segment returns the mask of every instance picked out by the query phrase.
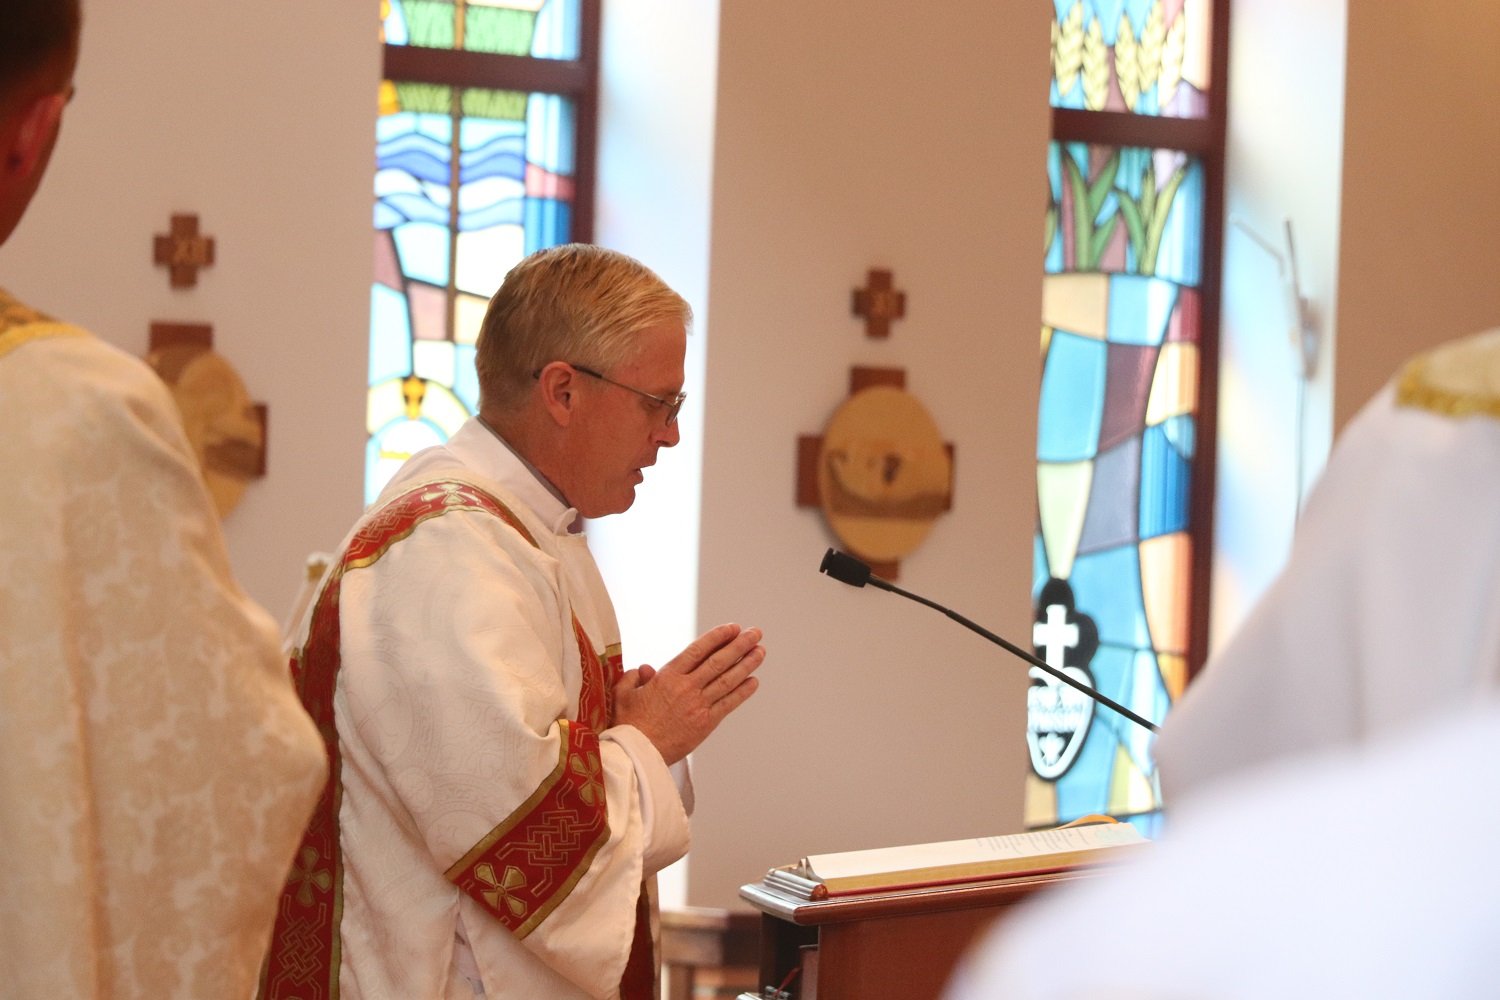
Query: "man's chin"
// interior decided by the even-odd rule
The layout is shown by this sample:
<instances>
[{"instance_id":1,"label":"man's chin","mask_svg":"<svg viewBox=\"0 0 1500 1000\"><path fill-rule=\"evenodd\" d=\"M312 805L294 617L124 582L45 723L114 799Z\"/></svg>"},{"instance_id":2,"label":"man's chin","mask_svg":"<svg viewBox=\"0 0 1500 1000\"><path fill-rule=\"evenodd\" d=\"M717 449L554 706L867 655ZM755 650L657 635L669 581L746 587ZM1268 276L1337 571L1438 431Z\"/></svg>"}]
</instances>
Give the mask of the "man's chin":
<instances>
[{"instance_id":1,"label":"man's chin","mask_svg":"<svg viewBox=\"0 0 1500 1000\"><path fill-rule=\"evenodd\" d=\"M618 497L607 500L602 500L596 505L591 505L591 509L586 510L580 506L579 513L586 518L595 519L625 512L633 505L636 498L636 492L633 485L628 492Z\"/></svg>"}]
</instances>

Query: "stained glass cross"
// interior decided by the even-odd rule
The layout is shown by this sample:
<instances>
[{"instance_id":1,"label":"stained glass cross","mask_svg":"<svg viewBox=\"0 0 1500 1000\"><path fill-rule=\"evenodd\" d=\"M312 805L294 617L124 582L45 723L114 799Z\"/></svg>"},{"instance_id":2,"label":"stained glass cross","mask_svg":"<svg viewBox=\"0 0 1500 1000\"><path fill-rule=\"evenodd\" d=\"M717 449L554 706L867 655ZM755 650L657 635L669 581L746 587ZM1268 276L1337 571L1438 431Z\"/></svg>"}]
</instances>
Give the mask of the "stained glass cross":
<instances>
[{"instance_id":1,"label":"stained glass cross","mask_svg":"<svg viewBox=\"0 0 1500 1000\"><path fill-rule=\"evenodd\" d=\"M1033 625L1033 644L1044 651L1044 658L1050 667L1059 668L1065 665L1066 650L1079 644L1079 629L1077 625L1066 623L1067 608L1059 604L1051 604L1046 609L1047 619L1045 623L1039 622Z\"/></svg>"}]
</instances>

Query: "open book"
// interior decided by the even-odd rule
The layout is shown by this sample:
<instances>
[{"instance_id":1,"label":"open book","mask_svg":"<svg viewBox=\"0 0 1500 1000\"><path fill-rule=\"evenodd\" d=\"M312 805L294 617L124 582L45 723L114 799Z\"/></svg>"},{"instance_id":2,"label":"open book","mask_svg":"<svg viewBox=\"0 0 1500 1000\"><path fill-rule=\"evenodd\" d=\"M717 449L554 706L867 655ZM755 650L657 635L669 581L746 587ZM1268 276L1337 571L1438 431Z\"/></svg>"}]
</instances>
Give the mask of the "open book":
<instances>
[{"instance_id":1,"label":"open book","mask_svg":"<svg viewBox=\"0 0 1500 1000\"><path fill-rule=\"evenodd\" d=\"M811 900L840 896L1032 875L1114 861L1148 842L1133 826L1100 817L1087 817L1084 821L1058 828L1012 835L808 856L797 864L770 870L764 883L798 897Z\"/></svg>"}]
</instances>

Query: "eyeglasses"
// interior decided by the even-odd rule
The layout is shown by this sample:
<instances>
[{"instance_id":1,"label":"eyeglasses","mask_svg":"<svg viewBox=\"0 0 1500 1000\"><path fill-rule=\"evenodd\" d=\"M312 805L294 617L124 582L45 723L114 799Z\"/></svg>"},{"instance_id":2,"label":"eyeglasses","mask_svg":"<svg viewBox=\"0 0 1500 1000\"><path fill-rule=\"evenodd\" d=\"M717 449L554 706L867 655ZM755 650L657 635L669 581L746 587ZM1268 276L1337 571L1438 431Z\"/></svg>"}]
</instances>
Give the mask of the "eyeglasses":
<instances>
[{"instance_id":1,"label":"eyeglasses","mask_svg":"<svg viewBox=\"0 0 1500 1000\"><path fill-rule=\"evenodd\" d=\"M665 410L665 424L670 426L676 422L678 414L688 395L684 392L679 392L669 397L659 396L615 380L589 368L569 362L571 368L586 375L636 394L651 401ZM540 370L533 372L533 378L539 378Z\"/></svg>"}]
</instances>

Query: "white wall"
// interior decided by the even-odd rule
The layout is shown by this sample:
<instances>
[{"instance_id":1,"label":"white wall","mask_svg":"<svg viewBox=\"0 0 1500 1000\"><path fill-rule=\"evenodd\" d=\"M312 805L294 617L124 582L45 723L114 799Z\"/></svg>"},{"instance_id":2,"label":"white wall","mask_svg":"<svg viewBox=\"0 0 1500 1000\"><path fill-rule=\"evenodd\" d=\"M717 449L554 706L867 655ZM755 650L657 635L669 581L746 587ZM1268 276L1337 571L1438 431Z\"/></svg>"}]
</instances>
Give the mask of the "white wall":
<instances>
[{"instance_id":1,"label":"white wall","mask_svg":"<svg viewBox=\"0 0 1500 1000\"><path fill-rule=\"evenodd\" d=\"M125 2L87 2L77 89L52 166L30 211L0 254L0 284L40 308L80 324L136 356L145 355L151 321L205 322L213 325L215 347L238 369L253 400L269 405L269 476L251 484L224 524L235 571L250 593L279 618L295 596L307 552L335 546L361 509L374 112L380 57L370 3L255 5L163 0ZM153 235L166 232L173 212L195 212L216 243L216 262L191 290L170 290L166 269L153 265ZM350 31L351 10L365 12L369 31Z\"/></svg>"},{"instance_id":2,"label":"white wall","mask_svg":"<svg viewBox=\"0 0 1500 1000\"><path fill-rule=\"evenodd\" d=\"M688 893L696 904L732 905L738 885L802 854L1009 832L1021 827L1025 667L933 611L871 589L852 590L816 573L824 549L835 542L816 511L794 506L797 436L819 433L847 392L851 364L899 367L957 452L954 508L902 565L900 583L1013 637L1028 635L1045 166L1049 12L974 0L919 6L887 0L761 0L723 4L719 48L699 609L700 626L731 620L765 627L768 651L761 692L696 754L699 793ZM870 341L849 311L850 293L876 265L893 268L908 308L887 342Z\"/></svg>"},{"instance_id":3,"label":"white wall","mask_svg":"<svg viewBox=\"0 0 1500 1000\"><path fill-rule=\"evenodd\" d=\"M696 636L700 507L705 402L704 373L708 328L709 220L718 24L718 3L671 0L636 0L604 4L598 202L595 241L635 256L653 268L695 308L696 320L688 344L685 389L690 396L679 416L681 443L661 454L627 513L590 522L590 544L610 589L622 630L622 645L629 665L665 663ZM687 868L684 863L667 870L659 882L663 905L679 905L685 900Z\"/></svg>"},{"instance_id":4,"label":"white wall","mask_svg":"<svg viewBox=\"0 0 1500 1000\"><path fill-rule=\"evenodd\" d=\"M1225 272L1222 315L1211 649L1220 647L1282 567L1290 546L1301 501L1322 468L1331 440L1332 334L1336 324L1343 141L1345 0L1259 0L1233 6L1231 32ZM1283 224L1291 221L1302 294L1309 299L1322 341L1298 414L1299 358L1291 336L1297 317L1289 297L1290 259ZM1301 475L1291 459L1301 450Z\"/></svg>"}]
</instances>

